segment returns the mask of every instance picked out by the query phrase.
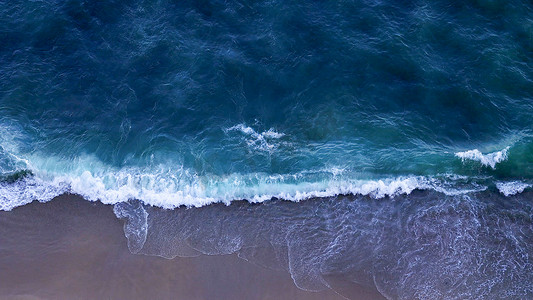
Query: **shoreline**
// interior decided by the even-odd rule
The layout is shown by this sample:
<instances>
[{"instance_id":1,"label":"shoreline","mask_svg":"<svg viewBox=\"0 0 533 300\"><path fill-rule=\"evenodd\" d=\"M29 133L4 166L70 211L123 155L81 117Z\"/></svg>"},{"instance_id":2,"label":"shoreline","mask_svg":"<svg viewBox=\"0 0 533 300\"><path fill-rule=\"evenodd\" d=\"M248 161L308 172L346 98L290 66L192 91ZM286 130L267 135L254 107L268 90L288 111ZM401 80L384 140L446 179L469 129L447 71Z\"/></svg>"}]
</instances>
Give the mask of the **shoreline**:
<instances>
[{"instance_id":1,"label":"shoreline","mask_svg":"<svg viewBox=\"0 0 533 300\"><path fill-rule=\"evenodd\" d=\"M0 298L23 299L91 298L228 299L371 299L500 298L506 295L525 297L533 294L530 257L532 240L533 193L529 191L513 196L504 196L492 190L463 196L450 196L428 191L414 191L410 195L379 199L369 197L345 196L312 199L299 202L276 200L259 203L236 201L229 205L219 203L198 208L165 209L144 204L137 200L111 205L88 201L78 196L63 195L45 203L35 202L0 214Z\"/></svg>"},{"instance_id":2,"label":"shoreline","mask_svg":"<svg viewBox=\"0 0 533 300\"><path fill-rule=\"evenodd\" d=\"M238 258L236 254L224 255L200 255L196 257L177 257L173 259L129 253L123 229L123 222L114 215L112 206L83 200L79 196L62 195L47 203L33 202L6 212L0 212L0 271L0 297L9 299L102 298L142 299L153 298L168 299L172 298L187 299L345 299L332 290L309 292L297 288L288 272L265 268ZM360 291L362 298L366 291Z\"/></svg>"}]
</instances>

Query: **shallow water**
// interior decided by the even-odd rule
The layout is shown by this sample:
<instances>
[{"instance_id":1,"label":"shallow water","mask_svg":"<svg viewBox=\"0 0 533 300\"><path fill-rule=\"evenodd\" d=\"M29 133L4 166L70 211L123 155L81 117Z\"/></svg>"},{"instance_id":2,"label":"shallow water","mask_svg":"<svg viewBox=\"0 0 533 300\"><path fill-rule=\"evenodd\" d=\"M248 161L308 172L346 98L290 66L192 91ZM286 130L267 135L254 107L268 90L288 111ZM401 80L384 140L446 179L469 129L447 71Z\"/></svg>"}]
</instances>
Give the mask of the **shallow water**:
<instances>
[{"instance_id":1,"label":"shallow water","mask_svg":"<svg viewBox=\"0 0 533 300\"><path fill-rule=\"evenodd\" d=\"M160 256L167 258L196 256L202 254L216 255L237 253L240 257L260 265L289 271L296 285L302 289L316 291L338 288L329 279L334 278L376 290L389 299L520 299L533 297L533 265L530 259L533 249L533 198L530 192L508 197L490 192L484 192L458 196L446 196L439 193L418 191L410 195L378 200L363 196L345 196L310 200L297 203L286 201L273 201L260 204L236 203L229 206L215 205L200 208L168 210L143 205L139 202L123 203L115 205L115 215L126 220L124 227L130 251L141 254Z\"/></svg>"}]
</instances>

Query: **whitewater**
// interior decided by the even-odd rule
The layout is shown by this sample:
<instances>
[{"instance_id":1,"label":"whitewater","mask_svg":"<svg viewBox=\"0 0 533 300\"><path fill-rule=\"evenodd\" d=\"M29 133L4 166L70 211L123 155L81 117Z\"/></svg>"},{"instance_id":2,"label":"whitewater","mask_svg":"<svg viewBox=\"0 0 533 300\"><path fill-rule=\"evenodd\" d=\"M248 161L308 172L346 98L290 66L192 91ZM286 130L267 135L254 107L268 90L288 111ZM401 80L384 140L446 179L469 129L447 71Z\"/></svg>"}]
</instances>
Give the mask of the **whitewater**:
<instances>
[{"instance_id":1,"label":"whitewater","mask_svg":"<svg viewBox=\"0 0 533 300\"><path fill-rule=\"evenodd\" d=\"M140 200L145 204L168 209L173 209L181 206L190 207L199 207L215 203L224 203L229 206L232 201L243 200L255 203L276 199L295 201L344 195L362 195L378 199L410 194L413 190L432 190L448 195L458 195L484 191L494 187L505 196L515 195L532 187L531 183L513 180L509 181L498 181L489 176L468 176L453 174L438 174L429 176L413 175L378 177L351 171L347 168L335 167L324 169L305 171L293 174L269 174L263 173L215 175L199 175L192 170L181 167L177 168L170 168L166 165L158 165L154 168L144 169L138 167L112 168L92 156L79 157L73 161L66 161L58 158L33 156L26 158L10 153L19 167L23 167L0 183L0 210L9 210L36 200L42 202L49 201L62 194L77 194L89 201L99 201L106 204L114 204L131 200ZM273 151L275 145L269 145L268 140L278 139L285 135L271 130L259 133L243 125L237 125L226 130L237 130L243 133L248 145L258 151ZM510 146L498 152L483 154L477 149L454 153L461 161L470 160L479 162L481 166L496 169L498 163L505 161Z\"/></svg>"}]
</instances>

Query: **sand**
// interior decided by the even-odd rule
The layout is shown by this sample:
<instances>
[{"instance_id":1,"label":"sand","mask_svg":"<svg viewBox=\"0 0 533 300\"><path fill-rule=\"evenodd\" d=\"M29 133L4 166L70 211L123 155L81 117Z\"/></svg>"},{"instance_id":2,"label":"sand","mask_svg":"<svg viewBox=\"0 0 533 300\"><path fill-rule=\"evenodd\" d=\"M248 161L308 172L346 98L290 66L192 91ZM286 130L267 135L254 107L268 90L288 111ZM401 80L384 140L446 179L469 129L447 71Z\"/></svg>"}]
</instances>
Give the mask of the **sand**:
<instances>
[{"instance_id":1,"label":"sand","mask_svg":"<svg viewBox=\"0 0 533 300\"><path fill-rule=\"evenodd\" d=\"M288 272L268 269L251 263L232 255L209 256L205 255L189 258L178 257L171 260L159 257L131 254L128 250L122 222L113 215L112 206L85 201L76 196L63 195L47 203L35 202L8 212L0 212L0 298L5 299L214 299L345 299L334 291L310 292L298 289L294 284ZM380 296L364 291L352 291L347 294L356 295L358 299L376 299ZM337 285L342 291L342 279Z\"/></svg>"}]
</instances>

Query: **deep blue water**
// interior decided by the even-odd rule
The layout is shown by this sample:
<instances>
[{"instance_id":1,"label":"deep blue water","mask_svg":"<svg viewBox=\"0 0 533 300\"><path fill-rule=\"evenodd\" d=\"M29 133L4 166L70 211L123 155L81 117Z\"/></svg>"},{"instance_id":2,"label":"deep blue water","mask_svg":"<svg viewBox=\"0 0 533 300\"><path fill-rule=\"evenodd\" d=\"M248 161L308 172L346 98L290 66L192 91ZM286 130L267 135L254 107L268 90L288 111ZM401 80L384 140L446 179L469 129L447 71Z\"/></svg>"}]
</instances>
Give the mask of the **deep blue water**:
<instances>
[{"instance_id":1,"label":"deep blue water","mask_svg":"<svg viewBox=\"0 0 533 300\"><path fill-rule=\"evenodd\" d=\"M136 198L153 205L172 207L242 199L261 201L275 197L293 200L353 193L378 197L408 193L415 189L433 189L450 194L493 189L509 195L527 189L533 181L533 6L527 1L424 1L415 3L400 1L5 1L0 4L0 170L3 178L0 208L8 209L35 199L46 200L65 192L78 193L91 200L113 203Z\"/></svg>"}]
</instances>

